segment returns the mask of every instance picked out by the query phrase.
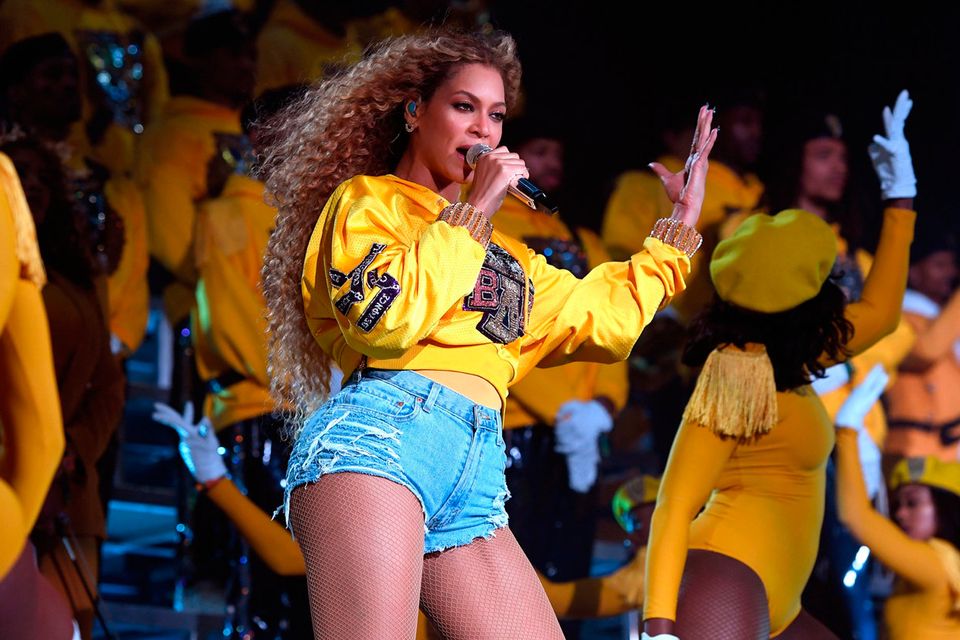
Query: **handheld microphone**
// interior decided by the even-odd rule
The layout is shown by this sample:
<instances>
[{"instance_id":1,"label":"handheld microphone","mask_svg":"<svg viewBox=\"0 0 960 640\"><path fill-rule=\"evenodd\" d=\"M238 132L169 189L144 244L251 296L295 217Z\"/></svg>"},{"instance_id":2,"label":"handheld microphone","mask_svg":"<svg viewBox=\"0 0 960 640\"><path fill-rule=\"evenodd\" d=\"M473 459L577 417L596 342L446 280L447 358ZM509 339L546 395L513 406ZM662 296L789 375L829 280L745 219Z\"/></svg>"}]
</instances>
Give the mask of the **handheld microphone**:
<instances>
[{"instance_id":1,"label":"handheld microphone","mask_svg":"<svg viewBox=\"0 0 960 640\"><path fill-rule=\"evenodd\" d=\"M531 208L549 214L554 214L559 210L559 206L552 201L543 190L526 178L519 178L516 187L509 185L508 191ZM475 168L478 158L494 149L483 143L477 143L470 147L465 155L466 161L471 168Z\"/></svg>"}]
</instances>

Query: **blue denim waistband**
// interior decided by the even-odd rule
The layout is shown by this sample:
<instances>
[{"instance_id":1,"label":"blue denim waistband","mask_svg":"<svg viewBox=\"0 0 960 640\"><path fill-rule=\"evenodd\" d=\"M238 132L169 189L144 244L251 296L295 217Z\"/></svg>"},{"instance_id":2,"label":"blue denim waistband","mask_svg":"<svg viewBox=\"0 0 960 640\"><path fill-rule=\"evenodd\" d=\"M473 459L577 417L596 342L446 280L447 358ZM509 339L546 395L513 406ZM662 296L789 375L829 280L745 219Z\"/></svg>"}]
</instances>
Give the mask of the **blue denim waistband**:
<instances>
[{"instance_id":1,"label":"blue denim waistband","mask_svg":"<svg viewBox=\"0 0 960 640\"><path fill-rule=\"evenodd\" d=\"M501 416L499 412L491 408L476 403L469 398L453 390L414 371L406 370L364 369L356 369L343 384L344 388L360 384L363 379L372 379L388 384L417 397L423 402L422 409L428 412L435 408L441 409L477 428L481 428L496 431L501 428Z\"/></svg>"}]
</instances>

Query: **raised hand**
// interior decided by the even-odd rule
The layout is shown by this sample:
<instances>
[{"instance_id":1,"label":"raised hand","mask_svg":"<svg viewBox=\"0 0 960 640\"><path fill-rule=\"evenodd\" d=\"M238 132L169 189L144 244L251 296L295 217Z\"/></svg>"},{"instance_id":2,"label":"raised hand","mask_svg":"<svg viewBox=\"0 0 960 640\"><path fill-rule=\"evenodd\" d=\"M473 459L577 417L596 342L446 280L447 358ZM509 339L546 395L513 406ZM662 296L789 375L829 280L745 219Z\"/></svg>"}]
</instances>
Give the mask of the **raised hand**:
<instances>
[{"instance_id":1,"label":"raised hand","mask_svg":"<svg viewBox=\"0 0 960 640\"><path fill-rule=\"evenodd\" d=\"M909 145L904 135L904 126L913 104L907 91L903 89L900 93L892 110L889 106L884 108L883 113L885 136L875 135L868 151L881 184L881 191L885 200L912 198L916 196L916 182Z\"/></svg>"},{"instance_id":2,"label":"raised hand","mask_svg":"<svg viewBox=\"0 0 960 640\"><path fill-rule=\"evenodd\" d=\"M662 181L669 199L674 203L672 218L677 219L689 226L694 227L699 217L705 193L705 184L708 168L708 158L717 137L718 129L711 128L714 111L705 104L700 110L690 152L682 172L672 173L661 164L652 162L649 166Z\"/></svg>"}]
</instances>

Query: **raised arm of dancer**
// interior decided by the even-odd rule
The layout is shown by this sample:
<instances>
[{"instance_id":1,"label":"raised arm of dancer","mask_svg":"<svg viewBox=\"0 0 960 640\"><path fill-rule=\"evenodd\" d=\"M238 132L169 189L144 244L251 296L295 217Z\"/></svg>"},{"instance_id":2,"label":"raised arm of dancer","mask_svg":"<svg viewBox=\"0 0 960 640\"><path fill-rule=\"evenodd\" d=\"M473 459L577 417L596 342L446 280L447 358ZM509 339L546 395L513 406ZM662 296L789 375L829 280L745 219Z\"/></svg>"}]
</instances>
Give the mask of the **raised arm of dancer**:
<instances>
[{"instance_id":1,"label":"raised arm of dancer","mask_svg":"<svg viewBox=\"0 0 960 640\"><path fill-rule=\"evenodd\" d=\"M877 366L851 394L839 411L837 417L837 467L838 475L837 494L839 518L857 539L870 548L878 560L908 582L921 587L930 588L946 585L948 578L942 561L932 546L926 541L912 539L888 518L875 511L868 496L861 469L858 442L858 432L863 429L863 418L882 393L888 377L882 368Z\"/></svg>"}]
</instances>

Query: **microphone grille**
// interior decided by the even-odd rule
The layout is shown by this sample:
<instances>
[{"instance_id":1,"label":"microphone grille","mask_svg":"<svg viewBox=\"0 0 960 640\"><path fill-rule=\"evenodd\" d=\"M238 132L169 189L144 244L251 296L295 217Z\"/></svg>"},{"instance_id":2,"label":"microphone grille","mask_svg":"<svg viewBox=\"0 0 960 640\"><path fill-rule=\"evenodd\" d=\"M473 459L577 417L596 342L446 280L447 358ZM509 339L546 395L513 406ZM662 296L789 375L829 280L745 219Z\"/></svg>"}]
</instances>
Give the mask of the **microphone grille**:
<instances>
[{"instance_id":1,"label":"microphone grille","mask_svg":"<svg viewBox=\"0 0 960 640\"><path fill-rule=\"evenodd\" d=\"M465 158L468 165L472 168L474 168L479 157L485 153L492 151L492 148L485 144L481 143L478 143L471 146L466 153Z\"/></svg>"}]
</instances>

